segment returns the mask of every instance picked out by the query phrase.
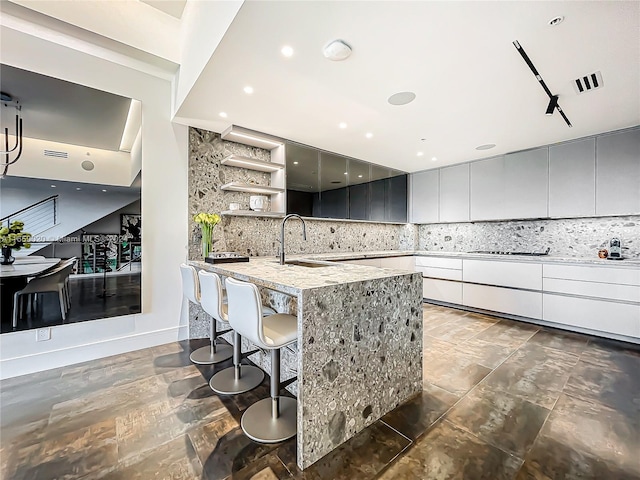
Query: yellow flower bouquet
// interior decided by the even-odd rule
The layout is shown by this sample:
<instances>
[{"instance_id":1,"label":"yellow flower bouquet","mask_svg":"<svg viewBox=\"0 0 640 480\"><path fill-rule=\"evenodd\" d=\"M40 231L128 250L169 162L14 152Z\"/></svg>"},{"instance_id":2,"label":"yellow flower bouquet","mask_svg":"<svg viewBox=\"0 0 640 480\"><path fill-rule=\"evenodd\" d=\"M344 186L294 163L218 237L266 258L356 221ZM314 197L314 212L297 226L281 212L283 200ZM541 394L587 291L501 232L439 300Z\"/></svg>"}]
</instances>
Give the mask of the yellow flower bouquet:
<instances>
[{"instance_id":1,"label":"yellow flower bouquet","mask_svg":"<svg viewBox=\"0 0 640 480\"><path fill-rule=\"evenodd\" d=\"M221 220L221 217L217 214L199 213L193 218L196 223L200 225L202 237L202 252L203 258L207 258L211 252L213 241L212 237L213 229Z\"/></svg>"},{"instance_id":2,"label":"yellow flower bouquet","mask_svg":"<svg viewBox=\"0 0 640 480\"><path fill-rule=\"evenodd\" d=\"M8 226L0 228L0 244L2 248L2 259L0 263L5 264L9 264L13 263L13 258L11 255L11 250L19 250L23 247L27 248L31 248L31 233L23 232L24 222L16 220L14 221Z\"/></svg>"}]
</instances>

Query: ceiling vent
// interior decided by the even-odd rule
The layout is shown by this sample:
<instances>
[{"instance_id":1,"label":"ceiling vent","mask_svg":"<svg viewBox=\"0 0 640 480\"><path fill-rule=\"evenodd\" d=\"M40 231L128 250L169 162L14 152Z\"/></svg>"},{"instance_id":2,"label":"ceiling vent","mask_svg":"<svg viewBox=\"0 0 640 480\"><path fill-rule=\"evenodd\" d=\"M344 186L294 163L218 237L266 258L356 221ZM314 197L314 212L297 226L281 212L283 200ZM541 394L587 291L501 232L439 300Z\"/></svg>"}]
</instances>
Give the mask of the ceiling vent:
<instances>
[{"instance_id":1,"label":"ceiling vent","mask_svg":"<svg viewBox=\"0 0 640 480\"><path fill-rule=\"evenodd\" d=\"M600 88L603 86L603 81L601 72L597 71L574 80L573 85L575 90L577 94L581 94L586 92Z\"/></svg>"},{"instance_id":2,"label":"ceiling vent","mask_svg":"<svg viewBox=\"0 0 640 480\"><path fill-rule=\"evenodd\" d=\"M62 158L68 158L68 152L67 152L48 150L44 149L44 156Z\"/></svg>"}]
</instances>

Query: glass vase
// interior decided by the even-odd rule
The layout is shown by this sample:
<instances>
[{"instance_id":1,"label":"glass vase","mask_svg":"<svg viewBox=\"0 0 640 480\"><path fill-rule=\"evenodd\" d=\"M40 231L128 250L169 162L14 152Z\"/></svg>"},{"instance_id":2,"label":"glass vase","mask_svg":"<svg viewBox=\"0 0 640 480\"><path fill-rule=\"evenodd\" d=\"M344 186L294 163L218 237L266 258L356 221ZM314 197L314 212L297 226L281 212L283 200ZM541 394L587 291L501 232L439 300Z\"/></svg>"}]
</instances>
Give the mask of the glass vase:
<instances>
[{"instance_id":1,"label":"glass vase","mask_svg":"<svg viewBox=\"0 0 640 480\"><path fill-rule=\"evenodd\" d=\"M2 257L0 261L1 265L12 265L15 260L15 258L11 255L12 251L11 247L6 246L2 246Z\"/></svg>"},{"instance_id":2,"label":"glass vase","mask_svg":"<svg viewBox=\"0 0 640 480\"><path fill-rule=\"evenodd\" d=\"M207 258L212 251L212 232L213 230L211 226L202 223L201 228L202 237L201 241L202 249L202 253L203 259Z\"/></svg>"}]
</instances>

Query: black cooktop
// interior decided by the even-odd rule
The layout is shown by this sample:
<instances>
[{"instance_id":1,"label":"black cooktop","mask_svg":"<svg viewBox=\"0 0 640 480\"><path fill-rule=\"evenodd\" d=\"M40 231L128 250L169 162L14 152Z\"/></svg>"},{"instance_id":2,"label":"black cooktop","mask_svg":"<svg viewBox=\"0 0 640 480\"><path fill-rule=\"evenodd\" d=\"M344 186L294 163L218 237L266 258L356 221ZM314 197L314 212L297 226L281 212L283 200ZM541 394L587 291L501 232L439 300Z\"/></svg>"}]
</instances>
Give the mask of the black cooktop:
<instances>
[{"instance_id":1,"label":"black cooktop","mask_svg":"<svg viewBox=\"0 0 640 480\"><path fill-rule=\"evenodd\" d=\"M551 248L547 248L546 252L520 252L514 251L516 252L502 251L472 251L468 253L486 254L507 255L535 256L544 256L549 254Z\"/></svg>"}]
</instances>

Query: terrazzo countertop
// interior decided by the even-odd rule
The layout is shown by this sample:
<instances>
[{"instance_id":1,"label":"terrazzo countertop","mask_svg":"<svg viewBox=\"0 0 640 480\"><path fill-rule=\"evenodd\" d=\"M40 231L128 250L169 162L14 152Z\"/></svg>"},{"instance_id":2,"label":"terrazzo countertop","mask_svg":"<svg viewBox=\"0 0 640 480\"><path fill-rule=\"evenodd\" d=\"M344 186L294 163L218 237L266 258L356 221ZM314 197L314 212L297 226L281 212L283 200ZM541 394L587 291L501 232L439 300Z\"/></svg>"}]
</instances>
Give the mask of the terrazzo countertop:
<instances>
[{"instance_id":1,"label":"terrazzo countertop","mask_svg":"<svg viewBox=\"0 0 640 480\"><path fill-rule=\"evenodd\" d=\"M547 255L543 256L502 255L496 254L484 254L456 252L415 251L413 255L420 256L449 257L470 258L492 260L538 263L556 263L588 265L597 265L610 267L635 268L640 267L640 259L633 258L629 258L621 260L610 260L597 258L587 258L559 257Z\"/></svg>"},{"instance_id":2,"label":"terrazzo countertop","mask_svg":"<svg viewBox=\"0 0 640 480\"><path fill-rule=\"evenodd\" d=\"M249 262L240 262L216 264L212 264L201 261L190 261L193 266L214 272L226 276L232 276L238 279L250 282L260 286L291 295L296 295L302 291L326 286L394 277L401 275L410 275L411 271L331 262L323 255L296 256L289 256L287 261L307 259L315 263L326 263L321 267L308 267L290 264L280 265L278 260L272 257L251 257ZM331 256L332 261L342 258L341 254ZM370 257L361 257L347 256L343 259L366 258Z\"/></svg>"}]
</instances>

